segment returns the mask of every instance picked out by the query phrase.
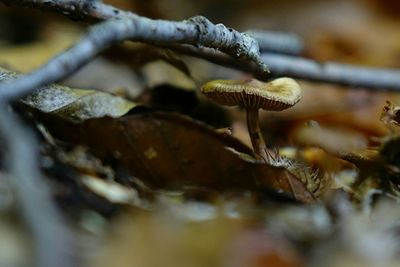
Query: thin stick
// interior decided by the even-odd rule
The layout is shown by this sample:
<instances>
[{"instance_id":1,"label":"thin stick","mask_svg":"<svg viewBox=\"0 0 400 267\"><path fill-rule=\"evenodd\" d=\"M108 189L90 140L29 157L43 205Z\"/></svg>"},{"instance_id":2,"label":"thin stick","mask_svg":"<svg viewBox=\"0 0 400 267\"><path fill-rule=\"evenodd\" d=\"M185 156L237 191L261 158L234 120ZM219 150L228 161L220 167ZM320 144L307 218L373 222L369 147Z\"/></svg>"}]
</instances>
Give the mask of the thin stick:
<instances>
[{"instance_id":1,"label":"thin stick","mask_svg":"<svg viewBox=\"0 0 400 267\"><path fill-rule=\"evenodd\" d=\"M286 76L309 81L335 84L339 85L350 86L355 89L359 88L366 89L372 89L380 91L400 91L400 69L375 68L332 62L318 62L314 60L301 57L287 55L268 53L262 53L261 57L268 66L271 72L269 76L264 76L253 63L239 60L235 60L231 57L214 50L205 48L197 49L184 45L179 47L175 46L173 49L178 52L184 54L204 59L213 63L250 73L256 78L260 80L265 80L274 77L279 77Z\"/></svg>"},{"instance_id":2,"label":"thin stick","mask_svg":"<svg viewBox=\"0 0 400 267\"><path fill-rule=\"evenodd\" d=\"M12 115L3 102L0 102L0 135L3 142L7 147L8 152L6 156L9 173L8 175L10 183L13 187L16 193L23 217L33 236L37 259L37 266L44 267L51 267L55 266L70 267L77 266L73 256L73 252L72 236L63 221L61 216L54 204L48 186L42 178L38 166L37 161L38 157L36 141L30 131L21 125L16 117Z\"/></svg>"},{"instance_id":3,"label":"thin stick","mask_svg":"<svg viewBox=\"0 0 400 267\"><path fill-rule=\"evenodd\" d=\"M372 68L354 65L331 62L326 62L322 63L309 59L291 56L266 53L262 53L262 57L264 61L270 68L272 76L280 77L281 76L287 76L311 81L329 83L348 86L355 88L360 88L373 89L383 91L400 91L400 70L398 69Z\"/></svg>"},{"instance_id":4,"label":"thin stick","mask_svg":"<svg viewBox=\"0 0 400 267\"><path fill-rule=\"evenodd\" d=\"M130 12L123 11L112 6L102 3L102 1L94 0L0 0L0 1L7 5L12 5L30 7L39 8L45 10L51 10L64 15L74 20L93 20L97 21L126 16L136 15Z\"/></svg>"},{"instance_id":5,"label":"thin stick","mask_svg":"<svg viewBox=\"0 0 400 267\"><path fill-rule=\"evenodd\" d=\"M303 52L304 46L303 41L296 34L292 33L281 32L261 30L250 30L245 32L255 39L256 39L259 45L261 52L273 52L283 54L297 55Z\"/></svg>"}]
</instances>

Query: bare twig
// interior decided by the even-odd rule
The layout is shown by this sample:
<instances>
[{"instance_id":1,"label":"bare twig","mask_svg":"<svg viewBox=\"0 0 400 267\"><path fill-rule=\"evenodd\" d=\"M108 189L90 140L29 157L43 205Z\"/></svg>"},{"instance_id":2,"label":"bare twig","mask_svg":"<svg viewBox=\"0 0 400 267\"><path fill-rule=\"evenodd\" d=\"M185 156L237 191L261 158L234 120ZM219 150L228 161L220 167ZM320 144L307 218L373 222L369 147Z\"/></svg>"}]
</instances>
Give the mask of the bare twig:
<instances>
[{"instance_id":1,"label":"bare twig","mask_svg":"<svg viewBox=\"0 0 400 267\"><path fill-rule=\"evenodd\" d=\"M6 107L5 102L0 102L0 135L4 144L8 147L7 161L8 165L10 182L13 186L17 195L22 212L24 218L33 235L37 259L37 266L44 267L50 267L57 266L68 267L77 266L73 259L72 242L71 236L63 222L59 213L53 203L50 192L47 185L42 178L37 163L37 146L34 138L30 131L21 125L18 120Z\"/></svg>"},{"instance_id":2,"label":"bare twig","mask_svg":"<svg viewBox=\"0 0 400 267\"><path fill-rule=\"evenodd\" d=\"M137 15L131 12L122 10L95 0L38 0L34 1L30 0L0 0L0 2L10 5L15 5L39 8L44 10L55 11L64 15L74 20L89 21L94 21L105 20L113 18L134 17L138 17ZM288 54L299 54L303 48L303 44L300 38L294 34L268 31L254 30L245 32L257 40L261 51L267 51Z\"/></svg>"},{"instance_id":3,"label":"bare twig","mask_svg":"<svg viewBox=\"0 0 400 267\"><path fill-rule=\"evenodd\" d=\"M257 67L253 62L251 62L240 60L236 60L228 55L222 53L212 49L204 48L196 48L192 46L186 45L170 45L172 46L165 46L179 53L203 59L210 62L223 66L240 70L244 72L250 73L257 79L265 81L271 78L270 76L267 76L262 72Z\"/></svg>"},{"instance_id":4,"label":"bare twig","mask_svg":"<svg viewBox=\"0 0 400 267\"><path fill-rule=\"evenodd\" d=\"M283 55L264 53L262 57L264 61L270 68L272 76L287 76L312 81L330 83L360 88L373 89L385 91L400 91L400 70L396 69L371 68L353 65L330 62L321 63L316 61L304 58Z\"/></svg>"},{"instance_id":5,"label":"bare twig","mask_svg":"<svg viewBox=\"0 0 400 267\"><path fill-rule=\"evenodd\" d=\"M0 98L14 98L27 93L34 89L49 83L54 82L66 77L93 58L100 52L111 45L126 40L133 40L162 45L163 44L183 43L204 46L217 49L233 56L246 60L253 61L262 72L267 73L268 71L264 63L261 61L258 44L253 38L228 28L221 24L215 25L203 17L194 17L188 20L180 22L174 22L162 20L152 20L147 18L135 16L137 17L127 18L116 20L109 20L93 27L85 37L68 50L60 54L35 71L19 78L8 83L4 83L0 85Z\"/></svg>"},{"instance_id":6,"label":"bare twig","mask_svg":"<svg viewBox=\"0 0 400 267\"><path fill-rule=\"evenodd\" d=\"M31 7L39 8L44 10L48 10L55 11L64 15L74 20L104 20L112 18L116 18L126 16L137 16L130 12L120 10L110 5L105 4L100 1L94 0L0 0L2 2L8 5L13 5Z\"/></svg>"},{"instance_id":7,"label":"bare twig","mask_svg":"<svg viewBox=\"0 0 400 267\"><path fill-rule=\"evenodd\" d=\"M288 33L260 30L250 30L245 32L252 37L257 40L261 52L273 52L277 53L286 54L297 55L303 52L304 46L303 42L300 37L293 33Z\"/></svg>"},{"instance_id":8,"label":"bare twig","mask_svg":"<svg viewBox=\"0 0 400 267\"><path fill-rule=\"evenodd\" d=\"M268 66L271 72L268 78L286 76L311 81L350 86L354 88L358 88L371 89L385 91L400 91L400 70L396 69L372 68L354 65L329 62L322 63L306 58L268 53L263 53L262 57L264 61ZM184 54L201 58L213 63L232 68L253 74L255 78L262 79L267 77L260 73L254 64L250 62L235 60L229 56L221 53L217 51L204 48L200 49L194 49L188 46L173 47L178 52Z\"/></svg>"},{"instance_id":9,"label":"bare twig","mask_svg":"<svg viewBox=\"0 0 400 267\"><path fill-rule=\"evenodd\" d=\"M260 50L257 41L245 33L242 34L231 28L227 28L222 24L213 25L207 18L200 16L196 16L182 22L175 22L164 20L154 20L144 17L139 16L131 12L121 10L114 7L95 0L0 0L0 2L11 5L18 5L36 7L46 9L54 10L74 19L79 19L92 18L101 20L114 19L120 19L124 21L122 24L133 27L133 29L123 31L126 36L120 39L123 40L129 39L137 41L144 41L148 43L158 44L169 43L182 43L215 48L232 56L250 59L255 62L265 72L269 71L260 59ZM103 32L108 30L105 26Z\"/></svg>"}]
</instances>

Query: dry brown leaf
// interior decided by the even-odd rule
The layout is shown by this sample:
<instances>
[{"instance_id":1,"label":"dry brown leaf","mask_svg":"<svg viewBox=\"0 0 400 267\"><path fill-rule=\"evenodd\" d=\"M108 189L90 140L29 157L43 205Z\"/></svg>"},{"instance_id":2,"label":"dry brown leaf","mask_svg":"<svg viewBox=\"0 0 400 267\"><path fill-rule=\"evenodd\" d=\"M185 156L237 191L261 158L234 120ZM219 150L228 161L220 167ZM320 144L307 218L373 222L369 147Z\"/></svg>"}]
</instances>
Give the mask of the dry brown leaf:
<instances>
[{"instance_id":1,"label":"dry brown leaf","mask_svg":"<svg viewBox=\"0 0 400 267\"><path fill-rule=\"evenodd\" d=\"M148 184L156 188L177 189L182 189L182 186L203 186L214 190L249 189L261 187L266 187L289 195L301 201L307 202L312 201L313 197L298 179L282 168L277 168L252 160L245 160L237 154L246 154L250 159L253 152L249 148L230 136L222 135L203 124L180 115L160 112L150 112L137 110L137 112L118 119L108 118L91 119L77 124L66 121L58 117L41 114L41 121L57 138L77 144L85 144L92 148L101 159L115 159L133 174L132 175L144 180ZM233 154L232 149L238 152Z\"/></svg>"}]
</instances>

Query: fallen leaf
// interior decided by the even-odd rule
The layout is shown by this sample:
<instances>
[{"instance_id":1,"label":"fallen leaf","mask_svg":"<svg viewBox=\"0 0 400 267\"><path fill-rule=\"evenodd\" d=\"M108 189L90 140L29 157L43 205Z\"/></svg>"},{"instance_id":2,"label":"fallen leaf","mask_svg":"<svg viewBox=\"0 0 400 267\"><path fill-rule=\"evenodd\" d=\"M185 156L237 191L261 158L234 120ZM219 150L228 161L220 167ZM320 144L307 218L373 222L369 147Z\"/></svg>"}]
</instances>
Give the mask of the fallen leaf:
<instances>
[{"instance_id":1,"label":"fallen leaf","mask_svg":"<svg viewBox=\"0 0 400 267\"><path fill-rule=\"evenodd\" d=\"M20 100L23 104L49 114L54 114L60 117L73 121L79 121L87 119L106 116L117 117L124 115L132 108L137 105L136 104L121 97L94 90L74 89L64 86L52 84L40 88L33 93ZM17 73L0 68L0 81L9 80L13 78L18 77Z\"/></svg>"},{"instance_id":2,"label":"fallen leaf","mask_svg":"<svg viewBox=\"0 0 400 267\"><path fill-rule=\"evenodd\" d=\"M157 112L137 108L132 110L130 114L120 118L112 118L108 117L89 119L79 123L63 120L53 114L37 113L37 118L58 138L71 143L88 145L101 159L117 162L130 171L132 175L141 179L147 184L155 188L161 188L174 190L180 189L184 186L198 186L210 188L217 191L252 189L266 187L291 196L298 200L307 202L311 202L314 198L297 178L283 168L277 168L252 159L253 151L232 137L218 133L204 124L181 115L171 113ZM249 160L244 160L239 154L246 154Z\"/></svg>"}]
</instances>

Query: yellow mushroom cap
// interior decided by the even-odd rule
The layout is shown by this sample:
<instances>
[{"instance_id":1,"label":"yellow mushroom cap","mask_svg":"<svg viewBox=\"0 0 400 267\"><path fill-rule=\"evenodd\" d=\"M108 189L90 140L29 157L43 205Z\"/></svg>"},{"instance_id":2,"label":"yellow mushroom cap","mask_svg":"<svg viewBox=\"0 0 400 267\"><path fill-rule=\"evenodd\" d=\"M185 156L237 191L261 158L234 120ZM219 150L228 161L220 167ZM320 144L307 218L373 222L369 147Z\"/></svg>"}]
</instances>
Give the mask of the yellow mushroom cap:
<instances>
[{"instance_id":1,"label":"yellow mushroom cap","mask_svg":"<svg viewBox=\"0 0 400 267\"><path fill-rule=\"evenodd\" d=\"M222 105L231 106L241 106L249 108L261 108L267 110L278 111L286 109L296 104L301 99L302 93L301 87L299 85L296 81L290 78L281 78L265 83L254 79L246 80L215 80L204 84L201 90L207 97Z\"/></svg>"}]
</instances>

